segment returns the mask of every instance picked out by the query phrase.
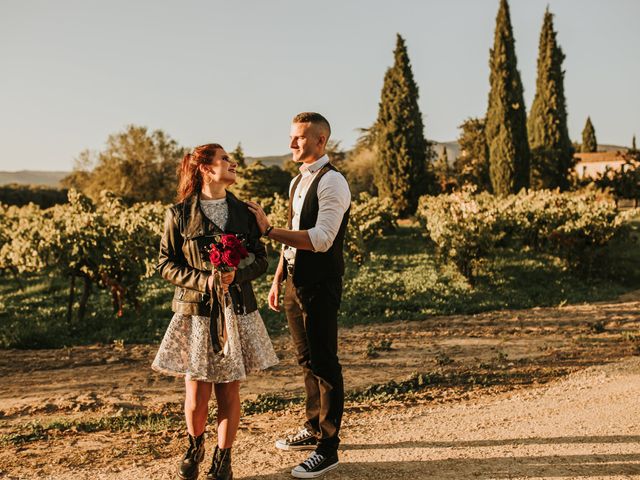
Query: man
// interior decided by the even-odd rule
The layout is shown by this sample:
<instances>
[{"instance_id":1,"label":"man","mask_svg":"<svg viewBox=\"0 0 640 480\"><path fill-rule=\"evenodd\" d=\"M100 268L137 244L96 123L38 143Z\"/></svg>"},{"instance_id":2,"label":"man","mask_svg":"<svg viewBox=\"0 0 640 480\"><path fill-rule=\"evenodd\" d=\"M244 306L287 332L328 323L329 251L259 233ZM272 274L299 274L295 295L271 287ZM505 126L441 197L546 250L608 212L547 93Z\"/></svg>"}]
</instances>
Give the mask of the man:
<instances>
[{"instance_id":1,"label":"man","mask_svg":"<svg viewBox=\"0 0 640 480\"><path fill-rule=\"evenodd\" d=\"M346 180L329 162L325 149L331 132L329 122L319 113L305 112L294 116L290 133L290 148L295 162L301 163L300 174L293 179L290 186L289 221L287 229L273 228L259 205L249 201L249 207L256 216L258 225L265 236L284 244L268 299L269 308L279 312L281 283L286 279L284 307L298 362L302 366L306 396L306 423L298 433L276 442L276 447L283 450L315 450L306 460L292 470L292 475L297 478L316 478L338 466L339 433L344 403L344 390L342 374L337 352L337 317L342 291L342 276L344 272L343 245L349 214L351 194Z\"/></svg>"}]
</instances>

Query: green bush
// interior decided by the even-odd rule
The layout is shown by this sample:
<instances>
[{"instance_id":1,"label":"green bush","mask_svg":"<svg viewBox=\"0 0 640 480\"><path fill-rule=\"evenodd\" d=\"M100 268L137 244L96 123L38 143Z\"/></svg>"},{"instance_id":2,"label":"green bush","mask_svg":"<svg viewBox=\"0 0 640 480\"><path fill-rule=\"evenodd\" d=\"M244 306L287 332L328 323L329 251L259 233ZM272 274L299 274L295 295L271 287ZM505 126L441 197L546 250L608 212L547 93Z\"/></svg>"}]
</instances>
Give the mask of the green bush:
<instances>
[{"instance_id":1,"label":"green bush","mask_svg":"<svg viewBox=\"0 0 640 480\"><path fill-rule=\"evenodd\" d=\"M579 192L563 193L548 190L526 191L504 197L498 197L485 193L477 194L470 188L463 191L437 197L425 196L421 198L417 214L425 226L440 255L450 260L467 279L473 282L473 273L479 262L495 253L498 248L528 249L541 253L553 254L564 260L569 268L591 273L603 258L605 246L616 236L626 235L625 221L635 212L620 213L612 200L598 191L590 190Z\"/></svg>"}]
</instances>

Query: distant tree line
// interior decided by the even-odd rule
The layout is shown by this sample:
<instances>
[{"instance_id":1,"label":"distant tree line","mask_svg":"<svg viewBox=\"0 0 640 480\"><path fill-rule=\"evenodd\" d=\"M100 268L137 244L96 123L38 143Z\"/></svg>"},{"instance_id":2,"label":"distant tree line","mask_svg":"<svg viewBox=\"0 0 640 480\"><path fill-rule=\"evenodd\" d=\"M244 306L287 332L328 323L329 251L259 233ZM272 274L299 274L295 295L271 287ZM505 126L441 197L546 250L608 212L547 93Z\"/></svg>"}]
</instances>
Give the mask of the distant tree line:
<instances>
[{"instance_id":1,"label":"distant tree line","mask_svg":"<svg viewBox=\"0 0 640 480\"><path fill-rule=\"evenodd\" d=\"M22 206L33 203L42 208L48 208L58 204L67 203L68 190L64 188L59 188L37 185L7 184L0 187L0 204Z\"/></svg>"}]
</instances>

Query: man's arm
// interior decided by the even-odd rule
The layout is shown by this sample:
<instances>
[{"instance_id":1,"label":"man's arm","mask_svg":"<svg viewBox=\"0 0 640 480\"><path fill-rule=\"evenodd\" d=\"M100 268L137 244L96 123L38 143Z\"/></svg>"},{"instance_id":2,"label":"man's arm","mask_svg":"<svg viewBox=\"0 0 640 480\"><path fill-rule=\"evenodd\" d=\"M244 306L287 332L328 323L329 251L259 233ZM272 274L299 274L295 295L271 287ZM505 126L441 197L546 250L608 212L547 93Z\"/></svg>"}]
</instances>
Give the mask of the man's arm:
<instances>
[{"instance_id":1,"label":"man's arm","mask_svg":"<svg viewBox=\"0 0 640 480\"><path fill-rule=\"evenodd\" d=\"M281 250L280 257L273 281L268 295L268 302L269 308L277 312L281 311L280 310L280 294L281 284L283 280L284 258L284 250Z\"/></svg>"},{"instance_id":2,"label":"man's arm","mask_svg":"<svg viewBox=\"0 0 640 480\"><path fill-rule=\"evenodd\" d=\"M302 230L296 231L278 228L273 228L268 235L269 238L289 246L302 250L314 250L312 243L307 230Z\"/></svg>"},{"instance_id":3,"label":"man's arm","mask_svg":"<svg viewBox=\"0 0 640 480\"><path fill-rule=\"evenodd\" d=\"M314 248L307 230L291 230L279 228L273 228L269 233L268 237L279 242L292 247L303 250L309 250L313 252ZM270 226L267 216L261 206L254 202L248 201L250 202L246 202L250 210L255 216L261 233L264 233L266 229Z\"/></svg>"}]
</instances>

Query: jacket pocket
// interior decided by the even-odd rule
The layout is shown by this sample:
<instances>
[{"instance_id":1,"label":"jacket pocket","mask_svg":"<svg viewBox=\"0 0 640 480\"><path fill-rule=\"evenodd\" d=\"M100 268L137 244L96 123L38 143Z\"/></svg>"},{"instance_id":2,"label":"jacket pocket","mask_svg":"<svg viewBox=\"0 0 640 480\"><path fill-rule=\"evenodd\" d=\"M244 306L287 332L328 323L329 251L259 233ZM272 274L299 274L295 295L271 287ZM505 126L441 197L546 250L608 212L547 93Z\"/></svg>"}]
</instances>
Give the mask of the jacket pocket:
<instances>
[{"instance_id":1,"label":"jacket pocket","mask_svg":"<svg viewBox=\"0 0 640 480\"><path fill-rule=\"evenodd\" d=\"M180 302L189 303L200 303L204 301L209 296L197 291L182 287L176 287L174 295L174 299Z\"/></svg>"}]
</instances>

